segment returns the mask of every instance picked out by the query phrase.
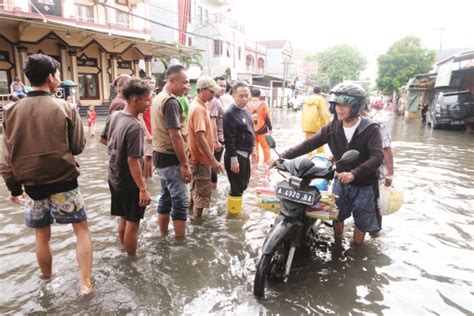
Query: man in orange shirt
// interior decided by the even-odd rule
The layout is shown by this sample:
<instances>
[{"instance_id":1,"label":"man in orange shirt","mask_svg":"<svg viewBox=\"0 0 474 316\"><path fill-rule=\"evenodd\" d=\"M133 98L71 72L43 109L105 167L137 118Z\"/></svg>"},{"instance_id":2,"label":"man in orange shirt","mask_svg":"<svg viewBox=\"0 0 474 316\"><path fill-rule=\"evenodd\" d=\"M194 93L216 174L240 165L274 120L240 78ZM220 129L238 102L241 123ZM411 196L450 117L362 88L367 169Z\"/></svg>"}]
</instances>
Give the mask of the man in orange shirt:
<instances>
[{"instance_id":1,"label":"man in orange shirt","mask_svg":"<svg viewBox=\"0 0 474 316\"><path fill-rule=\"evenodd\" d=\"M267 104L264 101L260 100L261 93L260 89L254 87L251 90L251 99L248 105L248 109L252 116L253 121L254 125L255 139L255 150L256 158L254 162L259 163L259 144L262 148L264 159L264 163L268 164L270 160L270 149L267 144L265 138L265 134L270 134L272 130L272 126L271 122Z\"/></svg>"},{"instance_id":2,"label":"man in orange shirt","mask_svg":"<svg viewBox=\"0 0 474 316\"><path fill-rule=\"evenodd\" d=\"M188 131L190 158L189 161L193 179L191 185L191 191L190 212L194 207L196 210L195 217L198 218L202 216L203 209L209 207L212 192L211 177L211 170L217 173L224 171L214 155L215 132L212 125L208 108L206 103L210 101L214 98L215 93L220 91L221 89L211 77L203 76L197 82L197 95L193 101L190 108L188 124Z\"/></svg>"}]
</instances>

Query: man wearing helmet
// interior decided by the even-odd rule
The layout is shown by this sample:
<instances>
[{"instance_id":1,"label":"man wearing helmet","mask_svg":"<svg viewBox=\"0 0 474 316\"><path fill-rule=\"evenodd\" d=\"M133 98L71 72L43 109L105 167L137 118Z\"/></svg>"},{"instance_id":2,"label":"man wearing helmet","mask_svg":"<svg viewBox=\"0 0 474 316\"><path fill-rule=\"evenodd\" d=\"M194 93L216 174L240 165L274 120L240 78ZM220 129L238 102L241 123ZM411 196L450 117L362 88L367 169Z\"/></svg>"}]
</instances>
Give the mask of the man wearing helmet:
<instances>
[{"instance_id":1,"label":"man wearing helmet","mask_svg":"<svg viewBox=\"0 0 474 316\"><path fill-rule=\"evenodd\" d=\"M337 85L331 90L329 99L330 107L330 112L334 114L334 120L325 125L321 130L310 138L282 153L283 158L292 159L308 153L327 143L335 160L339 160L345 152L351 149L357 150L360 154L358 158L349 164L337 164L337 174L333 186L333 193L339 196L337 204L340 211L338 219L334 221L335 239L343 238L344 220L352 215L355 223L354 236L354 243L362 244L366 233L380 230L380 223L377 215L378 183L376 171L384 160L381 135L378 124L365 117L360 117L367 102L367 95L365 91L360 85L344 82Z\"/></svg>"}]
</instances>

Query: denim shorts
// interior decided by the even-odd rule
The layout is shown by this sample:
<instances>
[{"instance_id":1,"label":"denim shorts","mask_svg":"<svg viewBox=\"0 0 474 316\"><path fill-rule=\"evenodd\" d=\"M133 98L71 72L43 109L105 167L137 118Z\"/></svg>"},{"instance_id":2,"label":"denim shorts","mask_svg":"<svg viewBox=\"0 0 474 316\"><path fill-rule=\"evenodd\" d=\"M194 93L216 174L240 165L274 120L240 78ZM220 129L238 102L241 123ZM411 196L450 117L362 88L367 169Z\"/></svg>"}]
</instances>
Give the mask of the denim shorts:
<instances>
[{"instance_id":1,"label":"denim shorts","mask_svg":"<svg viewBox=\"0 0 474 316\"><path fill-rule=\"evenodd\" d=\"M187 184L183 182L180 169L180 165L174 165L164 168L157 168L160 179L160 197L157 211L161 214L170 214L173 220L181 220L186 221L189 204L189 189Z\"/></svg>"},{"instance_id":2,"label":"denim shorts","mask_svg":"<svg viewBox=\"0 0 474 316\"><path fill-rule=\"evenodd\" d=\"M336 202L339 209L339 220L343 221L351 216L351 212L354 218L355 226L360 230L364 232L374 232L380 230L381 224L379 217L377 216L378 210L377 206L378 190L377 185L360 187L342 184L338 181L334 179L333 189L333 193L339 196Z\"/></svg>"},{"instance_id":3,"label":"denim shorts","mask_svg":"<svg viewBox=\"0 0 474 316\"><path fill-rule=\"evenodd\" d=\"M63 224L76 223L81 222L87 219L86 208L81 194L78 188L69 191L53 194L44 199L38 200L34 200L28 197L25 200L25 222L26 226L34 228L39 228L48 226L56 221L58 223Z\"/></svg>"}]
</instances>

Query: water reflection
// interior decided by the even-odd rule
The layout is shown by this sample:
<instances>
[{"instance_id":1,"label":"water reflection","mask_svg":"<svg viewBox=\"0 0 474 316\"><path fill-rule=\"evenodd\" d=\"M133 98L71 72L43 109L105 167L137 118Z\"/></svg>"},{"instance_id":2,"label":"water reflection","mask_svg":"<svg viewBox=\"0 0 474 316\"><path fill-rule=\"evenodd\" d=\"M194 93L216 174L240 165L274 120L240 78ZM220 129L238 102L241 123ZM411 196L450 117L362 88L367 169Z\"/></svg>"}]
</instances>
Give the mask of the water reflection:
<instances>
[{"instance_id":1,"label":"water reflection","mask_svg":"<svg viewBox=\"0 0 474 316\"><path fill-rule=\"evenodd\" d=\"M351 224L347 224L346 239L342 245L334 245L330 229L322 229L321 240L307 256L297 256L288 284L270 286L265 300L257 301L252 295L253 277L263 239L276 214L256 208L255 187L274 185L281 178L274 172L270 172L262 165L256 166L249 189L244 198L244 213L238 218L226 216L226 194L228 186L225 177L220 177L218 190L214 192L212 206L200 221L190 220L186 241L175 241L172 236L160 237L155 215L156 201L147 210L141 228L138 256L130 258L125 256L117 239L116 220L109 215L110 200L106 178L107 158L104 148L95 140L90 140L84 153L79 159L82 171L80 184L86 200L94 245L93 279L97 286L97 294L83 298L77 297L79 275L74 251L75 240L71 227L54 225L51 239L54 256L53 270L55 275L51 280L40 279L35 257L33 232L24 226L22 210L9 204L5 187L1 185L0 218L0 286L3 290L0 299L0 312L99 313L107 312L128 313L214 313L221 312L244 313L324 313L419 314L433 313L446 314L467 314L472 312L472 252L474 189L473 138L456 131L434 131L416 122L394 120L392 126L395 161L395 184L405 191L406 202L398 213L384 218L384 227L380 237L369 240L363 248L355 248L350 245ZM278 109L273 115L277 148L283 150L303 138L299 130L299 114ZM155 196L159 191L159 181L154 177L148 185Z\"/></svg>"}]
</instances>

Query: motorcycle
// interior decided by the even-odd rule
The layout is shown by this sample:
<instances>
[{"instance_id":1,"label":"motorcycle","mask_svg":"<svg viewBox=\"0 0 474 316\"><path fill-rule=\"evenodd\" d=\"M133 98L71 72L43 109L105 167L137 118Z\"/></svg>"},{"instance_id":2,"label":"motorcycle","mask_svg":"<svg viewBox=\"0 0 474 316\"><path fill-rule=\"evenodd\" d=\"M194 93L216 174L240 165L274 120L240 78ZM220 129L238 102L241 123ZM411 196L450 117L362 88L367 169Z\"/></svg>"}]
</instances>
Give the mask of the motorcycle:
<instances>
[{"instance_id":1,"label":"motorcycle","mask_svg":"<svg viewBox=\"0 0 474 316\"><path fill-rule=\"evenodd\" d=\"M265 135L267 144L278 154L279 158L276 163L276 169L285 179L277 184L275 192L277 197L281 200L280 213L271 229L264 240L261 257L257 265L257 269L254 281L254 295L260 298L264 297L266 280L287 282L296 250L314 239L323 220L307 217L305 212L321 201L322 195L318 188L310 185L313 179L322 179L333 180L338 163L346 164L355 160L359 156L359 152L355 150L350 150L344 153L340 160L328 167L320 167L316 165L306 156L290 160L282 159L275 149L276 145L271 135Z\"/></svg>"}]
</instances>

